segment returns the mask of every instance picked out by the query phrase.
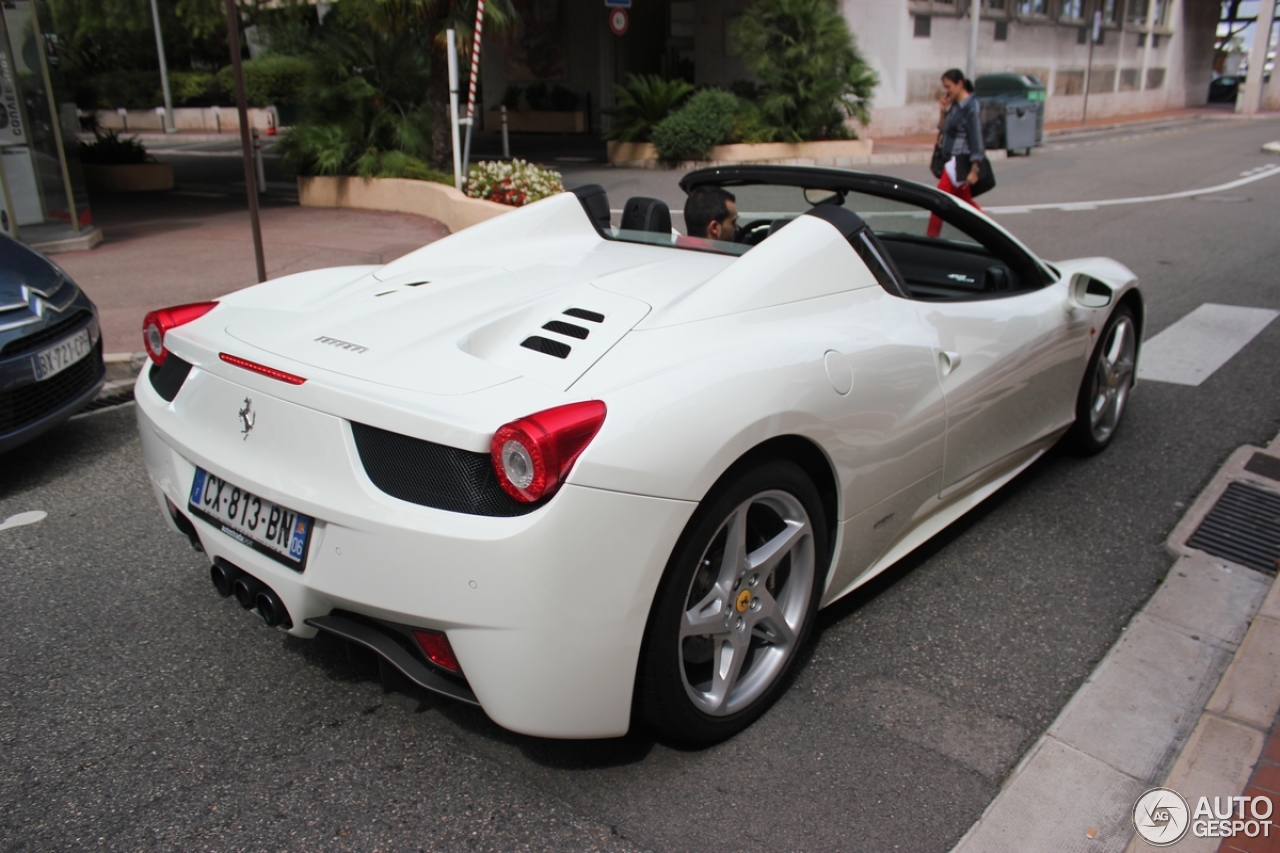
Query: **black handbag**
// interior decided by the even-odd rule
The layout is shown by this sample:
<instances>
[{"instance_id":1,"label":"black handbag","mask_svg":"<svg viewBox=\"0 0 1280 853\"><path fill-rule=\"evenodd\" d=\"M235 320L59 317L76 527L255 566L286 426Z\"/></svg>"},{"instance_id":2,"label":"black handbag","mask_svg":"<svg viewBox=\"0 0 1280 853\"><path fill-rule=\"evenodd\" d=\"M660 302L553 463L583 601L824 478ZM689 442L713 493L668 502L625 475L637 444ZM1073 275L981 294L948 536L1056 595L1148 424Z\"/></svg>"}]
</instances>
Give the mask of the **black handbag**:
<instances>
[{"instance_id":1,"label":"black handbag","mask_svg":"<svg viewBox=\"0 0 1280 853\"><path fill-rule=\"evenodd\" d=\"M972 196L977 197L987 192L996 186L996 181L993 170L991 166L989 158L985 157L978 161L978 179L970 188Z\"/></svg>"},{"instance_id":2,"label":"black handbag","mask_svg":"<svg viewBox=\"0 0 1280 853\"><path fill-rule=\"evenodd\" d=\"M945 169L946 159L943 153L942 142L942 136L940 133L933 150L930 166L930 170L935 178L941 179Z\"/></svg>"}]
</instances>

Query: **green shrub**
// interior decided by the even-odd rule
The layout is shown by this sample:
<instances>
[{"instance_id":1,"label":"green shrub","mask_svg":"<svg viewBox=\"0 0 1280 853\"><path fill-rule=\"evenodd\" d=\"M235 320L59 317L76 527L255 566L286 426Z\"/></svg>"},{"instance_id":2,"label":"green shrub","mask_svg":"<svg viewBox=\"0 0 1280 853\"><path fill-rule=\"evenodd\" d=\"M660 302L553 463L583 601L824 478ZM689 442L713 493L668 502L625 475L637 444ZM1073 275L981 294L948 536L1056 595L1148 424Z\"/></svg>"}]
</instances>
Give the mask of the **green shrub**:
<instances>
[{"instance_id":1,"label":"green shrub","mask_svg":"<svg viewBox=\"0 0 1280 853\"><path fill-rule=\"evenodd\" d=\"M864 124L869 120L868 105L878 78L860 56L846 20L833 0L755 0L730 30L733 44L759 82L758 104L762 121L782 139L792 141L848 137L845 119L852 117Z\"/></svg>"},{"instance_id":2,"label":"green shrub","mask_svg":"<svg viewBox=\"0 0 1280 853\"><path fill-rule=\"evenodd\" d=\"M759 106L753 101L739 96L739 110L734 118L730 132L724 141L735 143L764 143L781 141L783 134L767 120Z\"/></svg>"},{"instance_id":3,"label":"green shrub","mask_svg":"<svg viewBox=\"0 0 1280 853\"><path fill-rule=\"evenodd\" d=\"M77 103L88 103L88 108L113 110L119 108L142 110L155 108L163 103L159 71L118 71L95 75L82 79L77 87Z\"/></svg>"},{"instance_id":4,"label":"green shrub","mask_svg":"<svg viewBox=\"0 0 1280 853\"><path fill-rule=\"evenodd\" d=\"M731 93L715 88L697 93L680 109L661 122L653 131L652 141L662 159L678 161L703 158L711 148L726 141L733 129L735 117L740 113L739 99Z\"/></svg>"},{"instance_id":5,"label":"green shrub","mask_svg":"<svg viewBox=\"0 0 1280 853\"><path fill-rule=\"evenodd\" d=\"M603 112L613 117L612 125L605 135L605 139L616 139L622 142L641 142L650 140L655 129L695 91L693 86L681 79L665 80L657 75L636 76L629 74L626 86L615 86L616 107Z\"/></svg>"},{"instance_id":6,"label":"green shrub","mask_svg":"<svg viewBox=\"0 0 1280 853\"><path fill-rule=\"evenodd\" d=\"M95 130L95 142L79 145L79 154L82 163L96 165L127 165L154 162L154 158L148 154L144 145L134 137L120 137L112 130L104 134Z\"/></svg>"},{"instance_id":7,"label":"green shrub","mask_svg":"<svg viewBox=\"0 0 1280 853\"><path fill-rule=\"evenodd\" d=\"M247 104L251 107L263 107L298 101L306 85L311 71L311 64L306 60L298 57L280 56L267 56L245 61L242 65ZM234 76L232 66L220 70L217 75L218 84L227 95L230 101L234 102Z\"/></svg>"},{"instance_id":8,"label":"green shrub","mask_svg":"<svg viewBox=\"0 0 1280 853\"><path fill-rule=\"evenodd\" d=\"M230 97L223 90L216 75L209 72L179 72L170 73L170 88L174 106L191 107L202 107L216 105L225 105L230 102Z\"/></svg>"}]
</instances>

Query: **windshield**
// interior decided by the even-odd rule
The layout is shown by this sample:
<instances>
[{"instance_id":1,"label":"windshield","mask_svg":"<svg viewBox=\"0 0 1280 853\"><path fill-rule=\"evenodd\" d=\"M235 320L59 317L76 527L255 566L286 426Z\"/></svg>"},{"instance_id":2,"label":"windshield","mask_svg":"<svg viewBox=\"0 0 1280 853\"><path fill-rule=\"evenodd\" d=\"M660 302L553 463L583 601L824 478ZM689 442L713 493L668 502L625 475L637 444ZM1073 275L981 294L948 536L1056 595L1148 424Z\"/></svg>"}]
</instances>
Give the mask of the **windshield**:
<instances>
[{"instance_id":1,"label":"windshield","mask_svg":"<svg viewBox=\"0 0 1280 853\"><path fill-rule=\"evenodd\" d=\"M837 204L859 215L877 235L926 237L931 212L916 205L848 190L842 194L793 186L765 184L749 184L729 188L736 196L739 218L739 232L747 242L758 236L753 245L818 204ZM938 239L975 245L977 241L959 229L944 221Z\"/></svg>"},{"instance_id":2,"label":"windshield","mask_svg":"<svg viewBox=\"0 0 1280 853\"><path fill-rule=\"evenodd\" d=\"M748 244L689 237L679 233L681 229L673 228L672 233L660 233L610 227L602 230L602 234L606 239L700 251L739 256L749 251L752 246Z\"/></svg>"}]
</instances>

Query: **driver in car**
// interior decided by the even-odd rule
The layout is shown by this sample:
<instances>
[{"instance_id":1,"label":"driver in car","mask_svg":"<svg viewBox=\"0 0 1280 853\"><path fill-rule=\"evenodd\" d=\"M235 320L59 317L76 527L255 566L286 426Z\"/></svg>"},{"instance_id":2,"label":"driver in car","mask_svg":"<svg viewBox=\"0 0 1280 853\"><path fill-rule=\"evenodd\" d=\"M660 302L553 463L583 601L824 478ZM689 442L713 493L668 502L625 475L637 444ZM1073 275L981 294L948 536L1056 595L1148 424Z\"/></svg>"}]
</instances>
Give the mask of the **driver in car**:
<instances>
[{"instance_id":1,"label":"driver in car","mask_svg":"<svg viewBox=\"0 0 1280 853\"><path fill-rule=\"evenodd\" d=\"M719 187L703 186L695 189L687 195L684 210L684 218L688 237L727 242L733 242L737 231L737 221L736 200L733 194Z\"/></svg>"}]
</instances>

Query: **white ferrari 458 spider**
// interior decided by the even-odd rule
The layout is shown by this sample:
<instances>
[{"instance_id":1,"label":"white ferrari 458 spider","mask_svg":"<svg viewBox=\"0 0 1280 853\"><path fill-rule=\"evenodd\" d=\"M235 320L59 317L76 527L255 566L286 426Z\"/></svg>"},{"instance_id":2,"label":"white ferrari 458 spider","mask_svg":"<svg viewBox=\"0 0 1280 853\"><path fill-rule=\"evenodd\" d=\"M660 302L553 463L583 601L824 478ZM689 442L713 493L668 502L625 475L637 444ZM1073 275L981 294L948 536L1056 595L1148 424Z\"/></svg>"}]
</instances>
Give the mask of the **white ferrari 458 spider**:
<instances>
[{"instance_id":1,"label":"white ferrari 458 spider","mask_svg":"<svg viewBox=\"0 0 1280 853\"><path fill-rule=\"evenodd\" d=\"M637 723L684 743L714 743L747 727L783 692L820 608L865 583L1001 487L1061 438L1088 454L1112 441L1134 379L1144 308L1132 272L1101 257L1047 264L977 210L932 188L884 176L831 169L750 166L689 172L681 188L720 187L734 194L742 225L737 243L681 237L662 201L630 198L614 228L606 192L597 185L559 194L447 237L384 266L335 268L287 276L208 302L153 311L143 325L150 362L137 384L139 430L154 492L168 521L210 557L216 590L302 638L325 632L367 647L427 689L480 706L496 723L521 733L562 738L617 737Z\"/></svg>"}]
</instances>

